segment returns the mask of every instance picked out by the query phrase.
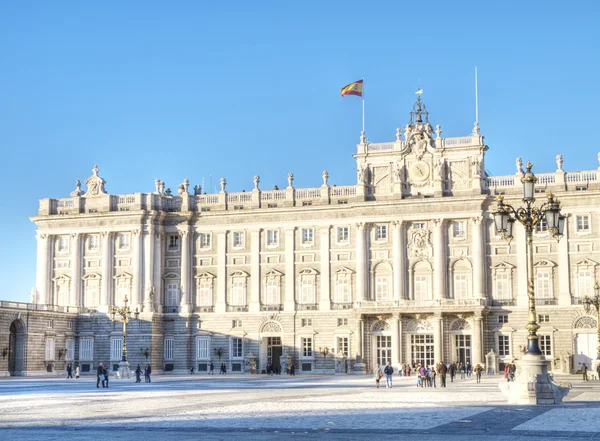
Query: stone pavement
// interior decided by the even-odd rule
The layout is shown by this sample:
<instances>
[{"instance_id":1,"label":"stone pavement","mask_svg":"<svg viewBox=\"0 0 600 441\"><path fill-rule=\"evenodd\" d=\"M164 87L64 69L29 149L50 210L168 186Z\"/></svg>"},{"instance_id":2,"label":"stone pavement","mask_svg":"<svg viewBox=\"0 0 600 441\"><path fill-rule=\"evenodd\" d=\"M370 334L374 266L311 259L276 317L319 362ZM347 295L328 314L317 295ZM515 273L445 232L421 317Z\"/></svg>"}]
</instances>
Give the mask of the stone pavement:
<instances>
[{"instance_id":1,"label":"stone pavement","mask_svg":"<svg viewBox=\"0 0 600 441\"><path fill-rule=\"evenodd\" d=\"M457 379L446 388L415 388L416 378L394 377L394 387L375 389L371 376L220 376L195 375L182 377L169 376L155 377L152 383L137 384L132 380L111 380L109 389L95 389L95 377L70 380L51 378L8 378L0 380L0 440L75 440L97 437L125 440L173 439L184 441L195 439L224 440L309 439L344 440L375 438L385 440L409 439L428 440L521 440L600 439L600 381L583 383L579 377L557 377L557 381L572 382L573 389L562 406L511 406L506 404L497 386L502 377L485 377L479 385L474 379Z\"/></svg>"}]
</instances>

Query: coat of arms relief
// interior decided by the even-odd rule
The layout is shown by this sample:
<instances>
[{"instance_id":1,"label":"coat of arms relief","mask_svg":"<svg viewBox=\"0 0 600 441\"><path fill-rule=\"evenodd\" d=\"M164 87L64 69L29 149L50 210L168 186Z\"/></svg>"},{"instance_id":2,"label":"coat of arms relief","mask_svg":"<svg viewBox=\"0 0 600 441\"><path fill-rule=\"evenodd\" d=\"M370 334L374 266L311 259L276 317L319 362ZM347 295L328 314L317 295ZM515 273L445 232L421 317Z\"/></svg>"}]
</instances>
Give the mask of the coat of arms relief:
<instances>
[{"instance_id":1,"label":"coat of arms relief","mask_svg":"<svg viewBox=\"0 0 600 441\"><path fill-rule=\"evenodd\" d=\"M419 259L426 259L432 257L432 246L430 238L431 231L424 229L417 229L412 231L412 232L408 248L409 253L409 257Z\"/></svg>"}]
</instances>

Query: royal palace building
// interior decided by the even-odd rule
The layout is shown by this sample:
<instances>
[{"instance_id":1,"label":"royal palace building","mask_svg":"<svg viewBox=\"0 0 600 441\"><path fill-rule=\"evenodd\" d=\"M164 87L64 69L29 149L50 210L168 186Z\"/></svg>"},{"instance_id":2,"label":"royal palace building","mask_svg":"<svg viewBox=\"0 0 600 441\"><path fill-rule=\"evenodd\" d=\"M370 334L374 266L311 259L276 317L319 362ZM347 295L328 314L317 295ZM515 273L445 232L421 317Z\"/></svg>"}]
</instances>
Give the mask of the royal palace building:
<instances>
[{"instance_id":1,"label":"royal palace building","mask_svg":"<svg viewBox=\"0 0 600 441\"><path fill-rule=\"evenodd\" d=\"M445 138L439 125L433 127L419 95L407 125L396 130L395 141L370 144L363 134L355 154L358 181L350 186L330 185L326 170L318 187L298 189L290 172L285 189L262 190L256 175L252 192L228 193L224 177L218 193L208 194L185 179L173 193L157 178L152 192L110 195L96 166L82 189L79 181L68 199L41 199L38 214L30 219L37 225L37 276L30 303L0 303L0 371L16 375L63 371L67 363L79 364L83 372L92 372L101 361L117 370L123 349L123 323L111 317L112 306L122 306L126 299L132 311L125 339L130 364L152 365L154 372L206 372L211 362L234 373L262 373L268 364L294 366L297 373L369 373L373 365L457 361L486 364L490 372L520 357L526 342L527 306L526 239L520 224L511 243L496 235L491 215L498 194L514 205L521 206L523 165L518 158L514 175L490 177L484 170L487 147L476 123L470 136ZM540 345L555 372L573 372L596 357L596 315L584 313L582 298L594 294L594 282L600 275L600 171L565 172L558 154L556 171L536 174L540 201L551 191L559 200L567 222L562 240L556 242L543 221L534 232L534 269Z\"/></svg>"}]
</instances>

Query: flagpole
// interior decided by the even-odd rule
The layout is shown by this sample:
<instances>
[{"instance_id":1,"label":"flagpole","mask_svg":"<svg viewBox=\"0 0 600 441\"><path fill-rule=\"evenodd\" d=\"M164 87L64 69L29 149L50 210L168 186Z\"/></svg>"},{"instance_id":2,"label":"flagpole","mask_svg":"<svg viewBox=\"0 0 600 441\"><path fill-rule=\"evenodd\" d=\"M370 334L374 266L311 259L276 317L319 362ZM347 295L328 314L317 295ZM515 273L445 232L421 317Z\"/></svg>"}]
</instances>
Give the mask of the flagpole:
<instances>
[{"instance_id":1,"label":"flagpole","mask_svg":"<svg viewBox=\"0 0 600 441\"><path fill-rule=\"evenodd\" d=\"M476 117L476 122L478 125L478 74L477 67L475 67L475 91Z\"/></svg>"},{"instance_id":2,"label":"flagpole","mask_svg":"<svg viewBox=\"0 0 600 441\"><path fill-rule=\"evenodd\" d=\"M362 98L362 131L364 135L365 129L365 112L364 87L364 79L363 77Z\"/></svg>"}]
</instances>

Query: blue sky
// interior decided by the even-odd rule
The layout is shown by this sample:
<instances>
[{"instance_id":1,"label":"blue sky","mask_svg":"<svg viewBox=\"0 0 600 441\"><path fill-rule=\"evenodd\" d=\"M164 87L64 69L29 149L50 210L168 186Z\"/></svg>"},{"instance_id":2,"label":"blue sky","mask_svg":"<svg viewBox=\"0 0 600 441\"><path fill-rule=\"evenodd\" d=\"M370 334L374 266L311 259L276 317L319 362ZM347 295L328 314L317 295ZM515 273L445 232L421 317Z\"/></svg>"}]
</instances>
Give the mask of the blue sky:
<instances>
[{"instance_id":1,"label":"blue sky","mask_svg":"<svg viewBox=\"0 0 600 441\"><path fill-rule=\"evenodd\" d=\"M485 168L494 175L513 174L515 158L532 159L538 172L555 171L555 155L562 152L566 171L598 168L596 138L600 33L598 25L600 2L527 1L479 2L231 1L111 1L95 2L23 0L0 4L0 145L4 159L0 163L1 230L5 233L0 253L1 299L26 301L35 280L35 229L27 217L36 214L39 198L67 197L77 179L84 181L97 163L111 193L151 192L158 176L173 190L187 177L193 185L203 182L216 186L221 175L227 178L229 191L250 190L254 174L261 175L261 189L285 186L287 173L294 172L296 188L320 186L322 170L329 170L331 184L346 185L355 183L353 154L360 135L361 106L359 97L339 97L340 86L365 77L366 134L373 143L394 140L396 127L407 122L418 80L433 124L441 124L444 137L470 134L474 120L474 66L479 68L480 125L489 147Z\"/></svg>"}]
</instances>

